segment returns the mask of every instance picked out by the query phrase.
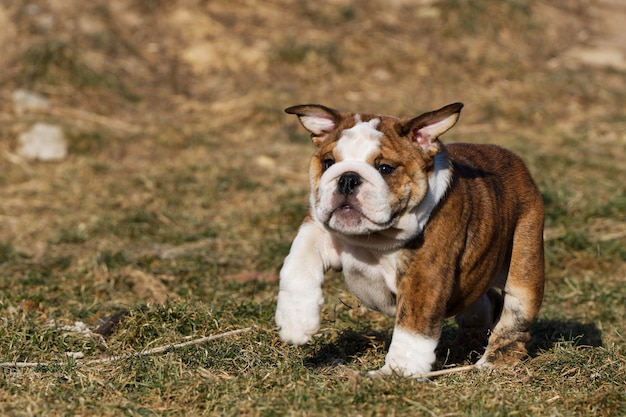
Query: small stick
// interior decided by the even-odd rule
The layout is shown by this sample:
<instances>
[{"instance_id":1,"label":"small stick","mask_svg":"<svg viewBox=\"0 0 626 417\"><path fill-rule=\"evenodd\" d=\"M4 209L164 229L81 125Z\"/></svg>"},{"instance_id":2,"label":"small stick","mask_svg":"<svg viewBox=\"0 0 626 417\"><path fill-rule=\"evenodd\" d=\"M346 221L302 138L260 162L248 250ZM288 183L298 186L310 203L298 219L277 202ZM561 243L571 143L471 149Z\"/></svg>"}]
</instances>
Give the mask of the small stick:
<instances>
[{"instance_id":1,"label":"small stick","mask_svg":"<svg viewBox=\"0 0 626 417\"><path fill-rule=\"evenodd\" d=\"M453 373L457 373L462 372L469 371L477 368L476 365L466 365L468 366L457 367L446 369L439 370L426 373L420 375L416 375L415 378L419 379L423 379L435 377Z\"/></svg>"},{"instance_id":2,"label":"small stick","mask_svg":"<svg viewBox=\"0 0 626 417\"><path fill-rule=\"evenodd\" d=\"M167 351L200 344L238 334L250 331L253 328L249 327L247 328L239 329L204 337L181 343L167 345L129 354L112 356L108 357L86 361L75 360L76 365L93 365L107 363L137 357L150 355L167 352ZM0 364L0 368L30 368L40 366L48 366L54 364L64 364L69 362L4 362Z\"/></svg>"}]
</instances>

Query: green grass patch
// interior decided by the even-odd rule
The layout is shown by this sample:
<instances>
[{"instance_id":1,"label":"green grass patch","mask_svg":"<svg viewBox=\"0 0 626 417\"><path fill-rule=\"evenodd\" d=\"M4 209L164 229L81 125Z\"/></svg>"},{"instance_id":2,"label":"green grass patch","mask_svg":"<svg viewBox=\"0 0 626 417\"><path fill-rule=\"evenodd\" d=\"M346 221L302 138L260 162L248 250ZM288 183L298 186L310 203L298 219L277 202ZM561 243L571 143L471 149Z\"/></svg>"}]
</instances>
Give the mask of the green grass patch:
<instances>
[{"instance_id":1,"label":"green grass patch","mask_svg":"<svg viewBox=\"0 0 626 417\"><path fill-rule=\"evenodd\" d=\"M199 416L615 416L626 415L625 187L624 109L626 77L623 72L573 62L565 52L602 44L592 18L604 10L591 2L579 8L537 1L464 1L327 4L323 2L188 2L155 0L93 5L67 0L62 8L21 4L3 7L8 14L0 89L7 102L0 114L0 361L39 362L33 367L0 366L0 415ZM455 100L466 103L460 125L442 140L496 143L511 149L527 161L546 204L546 293L540 314L531 327L530 358L516 367L451 374L426 381L365 377L364 372L383 366L394 320L366 309L348 292L339 272L326 275L320 330L306 346L294 347L281 343L274 322L279 270L308 207L307 158L315 149L297 120L282 110L296 103L321 103L339 109L411 116ZM20 158L16 138L38 120L63 126L69 146L69 158L58 163L41 163ZM456 323L448 319L437 352L437 369L475 361L480 352L463 352L455 345ZM49 109L17 112L9 103L13 90L26 88L49 98ZM249 332L147 355L139 353L249 326ZM104 324L110 327L105 335L93 333ZM85 362L119 356L110 362Z\"/></svg>"},{"instance_id":2,"label":"green grass patch","mask_svg":"<svg viewBox=\"0 0 626 417\"><path fill-rule=\"evenodd\" d=\"M22 58L22 64L21 81L27 85L32 86L48 83L60 85L68 83L79 89L103 87L116 93L131 101L137 101L139 97L130 90L121 79L113 74L95 71L85 61L80 52L81 46L78 44L59 39L50 38L32 45L26 50Z\"/></svg>"}]
</instances>

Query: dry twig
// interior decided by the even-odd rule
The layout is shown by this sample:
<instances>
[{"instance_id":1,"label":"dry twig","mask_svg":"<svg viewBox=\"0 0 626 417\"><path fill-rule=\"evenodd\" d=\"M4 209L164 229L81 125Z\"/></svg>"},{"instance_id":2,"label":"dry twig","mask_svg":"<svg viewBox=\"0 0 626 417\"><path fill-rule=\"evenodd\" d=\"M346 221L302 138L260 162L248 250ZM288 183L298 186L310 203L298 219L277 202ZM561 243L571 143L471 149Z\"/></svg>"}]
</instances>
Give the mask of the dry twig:
<instances>
[{"instance_id":1,"label":"dry twig","mask_svg":"<svg viewBox=\"0 0 626 417\"><path fill-rule=\"evenodd\" d=\"M444 369L430 372L417 376L418 379L426 379L453 373L457 373L469 371L477 368L476 365L469 365L465 366Z\"/></svg>"},{"instance_id":2,"label":"dry twig","mask_svg":"<svg viewBox=\"0 0 626 417\"><path fill-rule=\"evenodd\" d=\"M137 357L163 353L174 349L178 349L189 346L196 345L223 338L247 332L253 328L249 327L247 328L239 329L200 338L185 342L157 347L155 348L129 354L112 356L87 361L75 360L76 365L94 365L112 362ZM60 364L64 362L4 362L0 364L0 368L31 368L39 366L46 366Z\"/></svg>"}]
</instances>

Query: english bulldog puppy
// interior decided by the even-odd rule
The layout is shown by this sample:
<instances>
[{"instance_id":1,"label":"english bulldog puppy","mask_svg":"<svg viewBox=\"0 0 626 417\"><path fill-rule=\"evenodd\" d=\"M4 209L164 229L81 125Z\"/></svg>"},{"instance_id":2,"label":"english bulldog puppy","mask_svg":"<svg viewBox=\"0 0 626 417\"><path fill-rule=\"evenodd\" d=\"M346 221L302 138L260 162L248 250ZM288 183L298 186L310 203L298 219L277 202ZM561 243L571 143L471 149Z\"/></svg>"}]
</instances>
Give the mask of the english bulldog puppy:
<instances>
[{"instance_id":1,"label":"english bulldog puppy","mask_svg":"<svg viewBox=\"0 0 626 417\"><path fill-rule=\"evenodd\" d=\"M320 310L323 303L322 284L325 272L331 269L343 271L347 287L365 306L395 317L395 324L384 366L373 374L397 374L408 377L418 377L430 371L435 361L435 351L446 316L455 316L461 333L482 329L489 336L486 350L478 364L483 366L520 360L527 355L525 344L530 338L529 328L542 303L544 284L543 232L544 208L541 195L522 160L511 152L494 145L460 144L443 145L438 138L455 125L463 105L455 103L413 118L400 118L338 111L318 104L299 105L287 108L286 112L297 116L317 147L310 164L310 211L300 227L280 273L280 285L275 318L283 341L296 345L306 344L320 328Z\"/></svg>"}]
</instances>

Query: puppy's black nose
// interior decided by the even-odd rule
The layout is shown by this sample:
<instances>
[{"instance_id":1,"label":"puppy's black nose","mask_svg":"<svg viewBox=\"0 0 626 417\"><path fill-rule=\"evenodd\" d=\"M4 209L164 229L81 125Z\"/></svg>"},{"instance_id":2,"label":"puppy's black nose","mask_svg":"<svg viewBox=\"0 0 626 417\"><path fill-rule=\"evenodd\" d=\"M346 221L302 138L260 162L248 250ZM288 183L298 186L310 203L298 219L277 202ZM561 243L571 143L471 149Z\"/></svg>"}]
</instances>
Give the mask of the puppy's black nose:
<instances>
[{"instance_id":1,"label":"puppy's black nose","mask_svg":"<svg viewBox=\"0 0 626 417\"><path fill-rule=\"evenodd\" d=\"M338 192L343 195L349 195L353 193L356 189L362 182L361 177L357 173L353 172L346 172L339 177L338 184Z\"/></svg>"}]
</instances>

